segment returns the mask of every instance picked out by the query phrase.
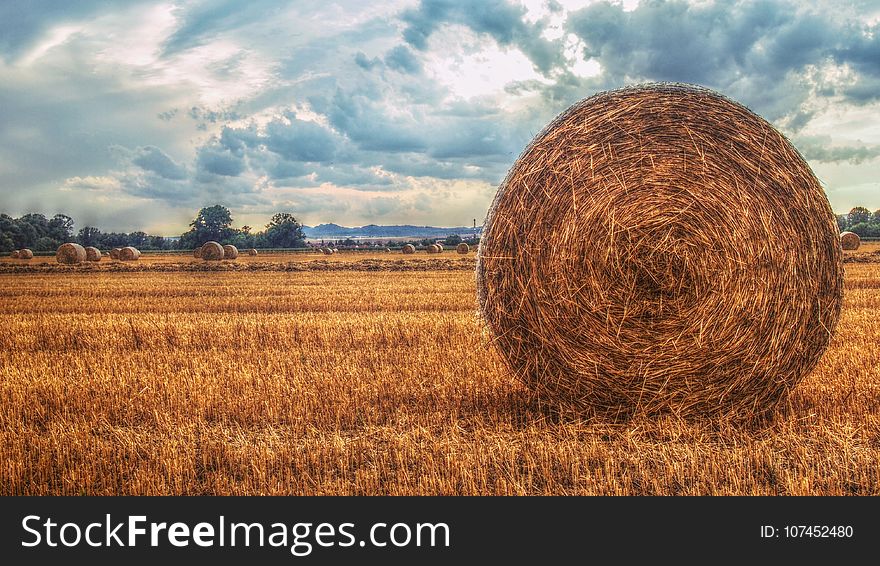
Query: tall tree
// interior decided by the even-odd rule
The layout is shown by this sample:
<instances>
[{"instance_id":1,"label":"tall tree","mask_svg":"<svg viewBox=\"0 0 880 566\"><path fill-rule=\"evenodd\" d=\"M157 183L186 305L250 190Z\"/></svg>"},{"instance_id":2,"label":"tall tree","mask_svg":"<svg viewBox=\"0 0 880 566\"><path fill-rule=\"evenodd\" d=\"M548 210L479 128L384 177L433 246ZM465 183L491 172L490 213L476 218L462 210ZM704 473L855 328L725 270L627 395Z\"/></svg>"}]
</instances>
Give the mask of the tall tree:
<instances>
[{"instance_id":1,"label":"tall tree","mask_svg":"<svg viewBox=\"0 0 880 566\"><path fill-rule=\"evenodd\" d=\"M205 207L200 210L197 216L190 225L192 229L186 234L182 235L181 239L186 241L190 246L199 246L208 241L216 241L221 242L230 238L234 235L235 231L230 228L233 220L229 209L221 205L214 205L209 207Z\"/></svg>"},{"instance_id":2,"label":"tall tree","mask_svg":"<svg viewBox=\"0 0 880 566\"><path fill-rule=\"evenodd\" d=\"M305 234L301 225L291 213L275 213L266 227L265 238L272 247L290 248L301 247L305 247Z\"/></svg>"},{"instance_id":3,"label":"tall tree","mask_svg":"<svg viewBox=\"0 0 880 566\"><path fill-rule=\"evenodd\" d=\"M63 242L70 242L73 238L73 234L74 222L72 218L64 214L56 214L52 219L48 221L48 236L53 239Z\"/></svg>"},{"instance_id":4,"label":"tall tree","mask_svg":"<svg viewBox=\"0 0 880 566\"><path fill-rule=\"evenodd\" d=\"M853 226L857 224L870 222L872 215L870 211L867 208L859 206L852 209L851 210L848 215L848 221L850 226Z\"/></svg>"},{"instance_id":5,"label":"tall tree","mask_svg":"<svg viewBox=\"0 0 880 566\"><path fill-rule=\"evenodd\" d=\"M101 243L103 235L99 229L91 226L85 226L79 230L76 240L83 246L89 246L98 247Z\"/></svg>"}]
</instances>

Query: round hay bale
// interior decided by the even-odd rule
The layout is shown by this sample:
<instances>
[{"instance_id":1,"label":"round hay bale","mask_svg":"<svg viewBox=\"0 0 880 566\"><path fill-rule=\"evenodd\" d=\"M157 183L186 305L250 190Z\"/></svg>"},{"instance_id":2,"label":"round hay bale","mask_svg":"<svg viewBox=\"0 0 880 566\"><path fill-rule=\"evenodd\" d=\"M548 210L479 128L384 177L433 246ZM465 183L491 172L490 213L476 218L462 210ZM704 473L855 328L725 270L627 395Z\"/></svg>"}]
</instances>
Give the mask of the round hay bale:
<instances>
[{"instance_id":1,"label":"round hay bale","mask_svg":"<svg viewBox=\"0 0 880 566\"><path fill-rule=\"evenodd\" d=\"M99 262L102 257L100 250L94 247L90 246L84 248L86 255L86 261L95 262Z\"/></svg>"},{"instance_id":2,"label":"round hay bale","mask_svg":"<svg viewBox=\"0 0 880 566\"><path fill-rule=\"evenodd\" d=\"M224 247L215 241L208 241L201 248L201 258L206 261L218 261L224 259Z\"/></svg>"},{"instance_id":3,"label":"round hay bale","mask_svg":"<svg viewBox=\"0 0 880 566\"><path fill-rule=\"evenodd\" d=\"M196 248L193 251L193 257L197 259L201 259L202 257L202 250L201 246Z\"/></svg>"},{"instance_id":4,"label":"round hay bale","mask_svg":"<svg viewBox=\"0 0 880 566\"><path fill-rule=\"evenodd\" d=\"M109 254L111 258L112 259L117 260L119 259L119 255L121 251L121 248L116 247L111 249Z\"/></svg>"},{"instance_id":5,"label":"round hay bale","mask_svg":"<svg viewBox=\"0 0 880 566\"><path fill-rule=\"evenodd\" d=\"M133 246L122 247L119 253L119 259L122 261L136 261L141 257L141 252Z\"/></svg>"},{"instance_id":6,"label":"round hay bale","mask_svg":"<svg viewBox=\"0 0 880 566\"><path fill-rule=\"evenodd\" d=\"M652 84L601 93L573 105L545 128L516 161L496 193L478 251L477 279L480 308L498 349L516 376L541 396L578 411L615 417L669 412L693 416L727 416L747 420L769 412L815 366L828 345L840 315L843 283L842 254L835 217L821 186L803 158L781 133L748 109L712 91L688 85Z\"/></svg>"},{"instance_id":7,"label":"round hay bale","mask_svg":"<svg viewBox=\"0 0 880 566\"><path fill-rule=\"evenodd\" d=\"M332 249L328 248L324 248L323 247L322 252L324 255L332 255L333 252Z\"/></svg>"},{"instance_id":8,"label":"round hay bale","mask_svg":"<svg viewBox=\"0 0 880 566\"><path fill-rule=\"evenodd\" d=\"M443 245L440 243L436 243L435 245L437 249L437 253L442 253L444 250Z\"/></svg>"},{"instance_id":9,"label":"round hay bale","mask_svg":"<svg viewBox=\"0 0 880 566\"><path fill-rule=\"evenodd\" d=\"M406 255L413 254L416 252L416 247L411 244L405 244L401 249L402 253Z\"/></svg>"},{"instance_id":10,"label":"round hay bale","mask_svg":"<svg viewBox=\"0 0 880 566\"><path fill-rule=\"evenodd\" d=\"M467 254L470 252L470 246L466 243L462 242L457 245L456 248L457 253L462 255Z\"/></svg>"},{"instance_id":11,"label":"round hay bale","mask_svg":"<svg viewBox=\"0 0 880 566\"><path fill-rule=\"evenodd\" d=\"M223 249L224 255L223 259L228 260L234 260L238 258L239 252L236 246L232 245L223 245Z\"/></svg>"},{"instance_id":12,"label":"round hay bale","mask_svg":"<svg viewBox=\"0 0 880 566\"><path fill-rule=\"evenodd\" d=\"M11 252L10 257L14 259L18 259L20 256L20 252L19 250L15 250Z\"/></svg>"},{"instance_id":13,"label":"round hay bale","mask_svg":"<svg viewBox=\"0 0 880 566\"><path fill-rule=\"evenodd\" d=\"M33 253L30 249L24 248L20 250L18 250L19 255L18 256L19 259L28 260L33 259L34 255Z\"/></svg>"},{"instance_id":14,"label":"round hay bale","mask_svg":"<svg viewBox=\"0 0 880 566\"><path fill-rule=\"evenodd\" d=\"M258 256L258 251L255 249L249 249L247 252L248 255L252 257Z\"/></svg>"},{"instance_id":15,"label":"round hay bale","mask_svg":"<svg viewBox=\"0 0 880 566\"><path fill-rule=\"evenodd\" d=\"M78 264L84 262L86 259L86 253L84 248L80 245L76 243L64 243L56 250L56 258L59 264Z\"/></svg>"},{"instance_id":16,"label":"round hay bale","mask_svg":"<svg viewBox=\"0 0 880 566\"><path fill-rule=\"evenodd\" d=\"M333 248L332 251L333 254L335 254L339 252L338 248Z\"/></svg>"},{"instance_id":17,"label":"round hay bale","mask_svg":"<svg viewBox=\"0 0 880 566\"><path fill-rule=\"evenodd\" d=\"M843 250L857 250L860 245L860 237L856 233L845 231L840 234L840 243Z\"/></svg>"},{"instance_id":18,"label":"round hay bale","mask_svg":"<svg viewBox=\"0 0 880 566\"><path fill-rule=\"evenodd\" d=\"M426 247L426 253L432 254L441 252L437 244L430 244L430 245Z\"/></svg>"}]
</instances>

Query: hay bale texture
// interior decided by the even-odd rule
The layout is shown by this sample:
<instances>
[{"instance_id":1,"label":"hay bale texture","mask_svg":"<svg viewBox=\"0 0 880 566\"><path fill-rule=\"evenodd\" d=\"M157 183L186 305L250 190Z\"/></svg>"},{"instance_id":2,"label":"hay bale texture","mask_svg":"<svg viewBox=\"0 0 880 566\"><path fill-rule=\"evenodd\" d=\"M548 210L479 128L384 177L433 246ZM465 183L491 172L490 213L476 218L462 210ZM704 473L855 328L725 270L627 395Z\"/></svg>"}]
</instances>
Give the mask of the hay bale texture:
<instances>
[{"instance_id":1,"label":"hay bale texture","mask_svg":"<svg viewBox=\"0 0 880 566\"><path fill-rule=\"evenodd\" d=\"M416 247L411 244L405 244L401 249L403 254L407 255L416 253Z\"/></svg>"},{"instance_id":2,"label":"hay bale texture","mask_svg":"<svg viewBox=\"0 0 880 566\"><path fill-rule=\"evenodd\" d=\"M122 261L136 261L140 258L141 254L139 250L131 246L127 246L120 249L119 255L118 259Z\"/></svg>"},{"instance_id":3,"label":"hay bale texture","mask_svg":"<svg viewBox=\"0 0 880 566\"><path fill-rule=\"evenodd\" d=\"M258 256L258 251L255 249L249 249L247 252L248 255L252 257L254 257Z\"/></svg>"},{"instance_id":4,"label":"hay bale texture","mask_svg":"<svg viewBox=\"0 0 880 566\"><path fill-rule=\"evenodd\" d=\"M431 244L426 247L426 253L430 254L439 253L441 251L438 245L436 244Z\"/></svg>"},{"instance_id":5,"label":"hay bale texture","mask_svg":"<svg viewBox=\"0 0 880 566\"><path fill-rule=\"evenodd\" d=\"M16 259L20 258L20 252L19 250L15 250L11 252L10 257L14 259Z\"/></svg>"},{"instance_id":6,"label":"hay bale texture","mask_svg":"<svg viewBox=\"0 0 880 566\"><path fill-rule=\"evenodd\" d=\"M332 255L333 251L331 248L323 248L321 252L325 255Z\"/></svg>"},{"instance_id":7,"label":"hay bale texture","mask_svg":"<svg viewBox=\"0 0 880 566\"><path fill-rule=\"evenodd\" d=\"M238 258L239 252L236 246L232 245L223 245L223 249L224 255L223 259L230 260L234 260Z\"/></svg>"},{"instance_id":8,"label":"hay bale texture","mask_svg":"<svg viewBox=\"0 0 880 566\"><path fill-rule=\"evenodd\" d=\"M95 262L99 262L102 257L101 251L94 247L90 246L84 248L86 255L86 261Z\"/></svg>"},{"instance_id":9,"label":"hay bale texture","mask_svg":"<svg viewBox=\"0 0 880 566\"><path fill-rule=\"evenodd\" d=\"M64 243L56 250L56 258L58 263L71 265L81 263L86 260L86 253L84 248L80 245L76 243Z\"/></svg>"},{"instance_id":10,"label":"hay bale texture","mask_svg":"<svg viewBox=\"0 0 880 566\"><path fill-rule=\"evenodd\" d=\"M843 271L836 219L820 184L798 151L770 124L741 105L707 89L677 84L650 84L601 93L577 103L555 119L524 149L496 193L478 251L477 284L481 312L502 355L515 374L542 397L584 413L623 416L672 412L681 415L748 418L765 415L817 364L835 329L841 310Z\"/></svg>"},{"instance_id":11,"label":"hay bale texture","mask_svg":"<svg viewBox=\"0 0 880 566\"><path fill-rule=\"evenodd\" d=\"M457 245L456 248L457 253L460 254L464 255L469 253L470 251L470 246L466 243L462 242Z\"/></svg>"},{"instance_id":12,"label":"hay bale texture","mask_svg":"<svg viewBox=\"0 0 880 566\"><path fill-rule=\"evenodd\" d=\"M202 257L202 250L201 246L196 248L193 251L193 257L197 259L201 259Z\"/></svg>"},{"instance_id":13,"label":"hay bale texture","mask_svg":"<svg viewBox=\"0 0 880 566\"><path fill-rule=\"evenodd\" d=\"M31 249L24 248L20 250L18 250L18 257L19 259L28 260L33 259L34 255Z\"/></svg>"},{"instance_id":14,"label":"hay bale texture","mask_svg":"<svg viewBox=\"0 0 880 566\"><path fill-rule=\"evenodd\" d=\"M860 245L860 238L856 233L845 231L839 234L841 246L843 250L857 250Z\"/></svg>"},{"instance_id":15,"label":"hay bale texture","mask_svg":"<svg viewBox=\"0 0 880 566\"><path fill-rule=\"evenodd\" d=\"M202 245L201 250L201 258L206 261L218 261L224 259L224 247L217 242L213 241L209 241Z\"/></svg>"},{"instance_id":16,"label":"hay bale texture","mask_svg":"<svg viewBox=\"0 0 880 566\"><path fill-rule=\"evenodd\" d=\"M119 255L121 251L121 248L115 247L117 248L112 248L109 253L111 259L117 260L119 259Z\"/></svg>"}]
</instances>

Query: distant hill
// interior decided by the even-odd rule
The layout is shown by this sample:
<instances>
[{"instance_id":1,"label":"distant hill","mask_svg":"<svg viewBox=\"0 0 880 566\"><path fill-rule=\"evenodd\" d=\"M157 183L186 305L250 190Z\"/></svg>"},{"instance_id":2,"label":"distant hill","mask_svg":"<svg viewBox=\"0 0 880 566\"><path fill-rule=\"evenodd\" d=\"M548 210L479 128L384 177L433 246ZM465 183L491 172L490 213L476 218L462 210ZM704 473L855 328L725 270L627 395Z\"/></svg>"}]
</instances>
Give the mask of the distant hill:
<instances>
[{"instance_id":1,"label":"distant hill","mask_svg":"<svg viewBox=\"0 0 880 566\"><path fill-rule=\"evenodd\" d=\"M320 238L328 239L357 238L438 238L454 234L467 235L472 235L474 231L473 227L441 227L406 225L377 225L373 224L360 227L347 227L331 223L321 224L313 227L307 226L302 227L307 237L311 239ZM476 233L479 237L482 227L478 225Z\"/></svg>"}]
</instances>

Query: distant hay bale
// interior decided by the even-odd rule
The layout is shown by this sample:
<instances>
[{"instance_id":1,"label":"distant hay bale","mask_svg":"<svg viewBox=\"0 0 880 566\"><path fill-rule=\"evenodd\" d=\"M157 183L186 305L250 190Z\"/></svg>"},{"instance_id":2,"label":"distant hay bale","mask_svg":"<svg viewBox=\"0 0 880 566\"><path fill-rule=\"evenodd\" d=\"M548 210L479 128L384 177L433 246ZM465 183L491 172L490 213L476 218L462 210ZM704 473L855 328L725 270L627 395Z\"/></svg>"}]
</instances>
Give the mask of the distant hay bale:
<instances>
[{"instance_id":1,"label":"distant hay bale","mask_svg":"<svg viewBox=\"0 0 880 566\"><path fill-rule=\"evenodd\" d=\"M115 247L117 248L112 248L110 251L110 255L111 259L117 260L119 259L119 255L121 251L121 248Z\"/></svg>"},{"instance_id":2,"label":"distant hay bale","mask_svg":"<svg viewBox=\"0 0 880 566\"><path fill-rule=\"evenodd\" d=\"M333 252L334 254L339 252L338 248L333 248L332 250L332 254Z\"/></svg>"},{"instance_id":3,"label":"distant hay bale","mask_svg":"<svg viewBox=\"0 0 880 566\"><path fill-rule=\"evenodd\" d=\"M84 248L86 255L86 261L95 262L99 262L102 257L101 251L94 247L90 246Z\"/></svg>"},{"instance_id":4,"label":"distant hay bale","mask_svg":"<svg viewBox=\"0 0 880 566\"><path fill-rule=\"evenodd\" d=\"M323 247L322 252L324 255L332 255L333 252L332 249L328 248L324 248Z\"/></svg>"},{"instance_id":5,"label":"distant hay bale","mask_svg":"<svg viewBox=\"0 0 880 566\"><path fill-rule=\"evenodd\" d=\"M815 367L830 341L842 310L843 266L836 219L820 184L801 155L773 126L741 105L707 89L677 84L652 84L600 93L572 106L548 125L522 152L496 193L478 249L477 282L480 309L498 350L517 377L544 398L575 410L620 418L636 414L672 413L684 416L728 416L745 420L768 413Z\"/></svg>"},{"instance_id":6,"label":"distant hay bale","mask_svg":"<svg viewBox=\"0 0 880 566\"><path fill-rule=\"evenodd\" d=\"M416 252L416 247L411 244L405 244L401 249L402 253L406 255L413 254Z\"/></svg>"},{"instance_id":7,"label":"distant hay bale","mask_svg":"<svg viewBox=\"0 0 880 566\"><path fill-rule=\"evenodd\" d=\"M435 245L437 249L437 253L440 253L444 251L443 245L441 243L437 243L433 245Z\"/></svg>"},{"instance_id":8,"label":"distant hay bale","mask_svg":"<svg viewBox=\"0 0 880 566\"><path fill-rule=\"evenodd\" d=\"M18 256L19 259L28 260L32 259L34 256L33 252L30 249L24 248L20 250L18 250L19 255Z\"/></svg>"},{"instance_id":9,"label":"distant hay bale","mask_svg":"<svg viewBox=\"0 0 880 566\"><path fill-rule=\"evenodd\" d=\"M457 253L462 255L467 254L470 252L470 246L466 243L462 242L457 245L456 248Z\"/></svg>"},{"instance_id":10,"label":"distant hay bale","mask_svg":"<svg viewBox=\"0 0 880 566\"><path fill-rule=\"evenodd\" d=\"M252 257L258 256L258 252L257 250L252 248L247 251L247 254Z\"/></svg>"},{"instance_id":11,"label":"distant hay bale","mask_svg":"<svg viewBox=\"0 0 880 566\"><path fill-rule=\"evenodd\" d=\"M232 245L223 245L224 258L222 259L229 260L234 260L238 258L239 252L236 246Z\"/></svg>"},{"instance_id":12,"label":"distant hay bale","mask_svg":"<svg viewBox=\"0 0 880 566\"><path fill-rule=\"evenodd\" d=\"M387 253L392 251L390 247L385 247L383 251Z\"/></svg>"},{"instance_id":13,"label":"distant hay bale","mask_svg":"<svg viewBox=\"0 0 880 566\"><path fill-rule=\"evenodd\" d=\"M136 261L141 257L141 252L133 246L122 247L119 253L119 259L122 261Z\"/></svg>"},{"instance_id":14,"label":"distant hay bale","mask_svg":"<svg viewBox=\"0 0 880 566\"><path fill-rule=\"evenodd\" d=\"M840 234L840 243L843 250L857 250L860 245L860 237L855 233L849 231L845 231Z\"/></svg>"},{"instance_id":15,"label":"distant hay bale","mask_svg":"<svg viewBox=\"0 0 880 566\"><path fill-rule=\"evenodd\" d=\"M193 257L197 259L201 259L202 257L202 247L200 246L193 250Z\"/></svg>"},{"instance_id":16,"label":"distant hay bale","mask_svg":"<svg viewBox=\"0 0 880 566\"><path fill-rule=\"evenodd\" d=\"M437 244L431 244L426 247L426 252L430 254L438 253L441 251L440 250Z\"/></svg>"},{"instance_id":17,"label":"distant hay bale","mask_svg":"<svg viewBox=\"0 0 880 566\"><path fill-rule=\"evenodd\" d=\"M86 260L86 254L85 249L80 245L72 242L63 244L56 250L56 258L58 263L71 265L81 263Z\"/></svg>"},{"instance_id":18,"label":"distant hay bale","mask_svg":"<svg viewBox=\"0 0 880 566\"><path fill-rule=\"evenodd\" d=\"M218 261L224 259L224 247L216 241L208 241L201 248L201 258L206 261Z\"/></svg>"},{"instance_id":19,"label":"distant hay bale","mask_svg":"<svg viewBox=\"0 0 880 566\"><path fill-rule=\"evenodd\" d=\"M20 252L19 250L15 250L11 252L10 257L14 259L18 259L20 256Z\"/></svg>"}]
</instances>

